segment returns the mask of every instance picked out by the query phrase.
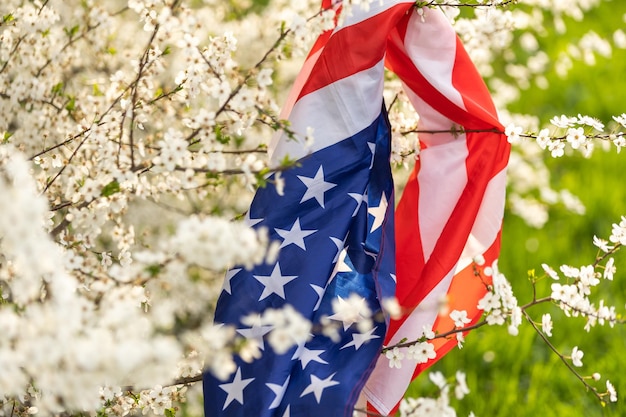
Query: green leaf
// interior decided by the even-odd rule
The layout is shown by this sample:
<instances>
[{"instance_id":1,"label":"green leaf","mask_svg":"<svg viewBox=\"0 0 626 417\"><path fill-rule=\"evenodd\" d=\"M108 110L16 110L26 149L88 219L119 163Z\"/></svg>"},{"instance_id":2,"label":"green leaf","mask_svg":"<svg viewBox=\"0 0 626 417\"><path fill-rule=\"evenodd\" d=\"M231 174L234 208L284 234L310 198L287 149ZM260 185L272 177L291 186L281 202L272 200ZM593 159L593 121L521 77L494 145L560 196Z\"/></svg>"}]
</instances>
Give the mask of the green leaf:
<instances>
[{"instance_id":1,"label":"green leaf","mask_svg":"<svg viewBox=\"0 0 626 417\"><path fill-rule=\"evenodd\" d=\"M6 144L7 142L8 144L9 140L13 135L13 133L9 132L4 132L4 133L3 137L2 142Z\"/></svg>"},{"instance_id":2,"label":"green leaf","mask_svg":"<svg viewBox=\"0 0 626 417\"><path fill-rule=\"evenodd\" d=\"M76 102L75 97L71 96L69 96L69 100L64 108L71 112L72 111L74 110L76 106Z\"/></svg>"},{"instance_id":3,"label":"green leaf","mask_svg":"<svg viewBox=\"0 0 626 417\"><path fill-rule=\"evenodd\" d=\"M64 28L64 30L68 37L71 38L79 32L80 26L78 25L76 25L71 28Z\"/></svg>"},{"instance_id":4,"label":"green leaf","mask_svg":"<svg viewBox=\"0 0 626 417\"><path fill-rule=\"evenodd\" d=\"M115 180L113 180L105 186L103 188L101 192L101 196L106 197L108 197L119 192L120 190L120 184Z\"/></svg>"},{"instance_id":5,"label":"green leaf","mask_svg":"<svg viewBox=\"0 0 626 417\"><path fill-rule=\"evenodd\" d=\"M3 16L3 23L7 23L12 21L14 20L14 16L10 13L8 14Z\"/></svg>"},{"instance_id":6,"label":"green leaf","mask_svg":"<svg viewBox=\"0 0 626 417\"><path fill-rule=\"evenodd\" d=\"M54 95L58 95L62 94L64 86L64 84L63 82L59 82L52 87L51 91Z\"/></svg>"},{"instance_id":7,"label":"green leaf","mask_svg":"<svg viewBox=\"0 0 626 417\"><path fill-rule=\"evenodd\" d=\"M256 173L257 187L260 188L265 188L267 185L267 181L265 177L265 176L260 173L258 173L257 175Z\"/></svg>"},{"instance_id":8,"label":"green leaf","mask_svg":"<svg viewBox=\"0 0 626 417\"><path fill-rule=\"evenodd\" d=\"M102 91L99 88L98 84L97 83L93 85L93 95L96 96L102 96L104 95Z\"/></svg>"},{"instance_id":9,"label":"green leaf","mask_svg":"<svg viewBox=\"0 0 626 417\"><path fill-rule=\"evenodd\" d=\"M176 410L173 408L168 408L170 409L165 409L164 412L165 417L175 417L176 415Z\"/></svg>"},{"instance_id":10,"label":"green leaf","mask_svg":"<svg viewBox=\"0 0 626 417\"><path fill-rule=\"evenodd\" d=\"M291 158L287 155L286 154L280 162L280 166L284 168L286 167L299 166L297 165L295 160Z\"/></svg>"},{"instance_id":11,"label":"green leaf","mask_svg":"<svg viewBox=\"0 0 626 417\"><path fill-rule=\"evenodd\" d=\"M161 266L157 264L153 264L155 265L150 265L145 268L145 270L150 276L151 277L157 277L161 270Z\"/></svg>"},{"instance_id":12,"label":"green leaf","mask_svg":"<svg viewBox=\"0 0 626 417\"><path fill-rule=\"evenodd\" d=\"M219 143L223 144L227 144L230 143L231 137L227 135L223 135L222 132L221 128L218 126L216 126L215 129L216 139Z\"/></svg>"}]
</instances>

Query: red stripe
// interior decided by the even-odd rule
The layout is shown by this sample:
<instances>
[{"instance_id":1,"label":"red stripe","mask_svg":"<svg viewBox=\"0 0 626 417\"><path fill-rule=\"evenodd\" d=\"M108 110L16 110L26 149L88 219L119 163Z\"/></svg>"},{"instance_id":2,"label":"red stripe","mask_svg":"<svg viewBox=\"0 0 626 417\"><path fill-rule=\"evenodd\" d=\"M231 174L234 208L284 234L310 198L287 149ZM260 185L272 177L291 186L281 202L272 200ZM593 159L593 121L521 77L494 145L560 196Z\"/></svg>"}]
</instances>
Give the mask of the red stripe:
<instances>
[{"instance_id":1,"label":"red stripe","mask_svg":"<svg viewBox=\"0 0 626 417\"><path fill-rule=\"evenodd\" d=\"M495 127L502 128L497 118L497 111L494 105L486 85L472 62L459 38L457 36L456 43L455 69L452 74L452 85L461 93L466 110L470 114L489 123Z\"/></svg>"},{"instance_id":2,"label":"red stripe","mask_svg":"<svg viewBox=\"0 0 626 417\"><path fill-rule=\"evenodd\" d=\"M476 276L474 270L474 265L469 265L454 276L448 292L449 302L448 306L450 311L455 309L461 311L465 310L471 320L468 326L475 324L479 321L484 311L477 309L477 303L487 292L485 284L491 284L491 279L482 273L482 268L479 268L482 274L481 278ZM455 336L449 339L435 339L430 341L435 347L437 356L434 359L422 364L418 364L414 371L412 379L416 378L422 372L433 365L457 345L457 340ZM485 266L490 265L497 259L500 250L501 240L501 234L499 233L495 241L487 250L484 254L485 262ZM438 317L433 326L433 331L437 331L440 333L447 332L455 327L453 322L448 315ZM399 407L398 403L389 415L393 415Z\"/></svg>"},{"instance_id":3,"label":"red stripe","mask_svg":"<svg viewBox=\"0 0 626 417\"><path fill-rule=\"evenodd\" d=\"M492 283L491 277L485 276L480 267L481 277L475 276L474 265L470 265L455 275L451 284L450 289L448 294L450 298L449 307L450 311L455 309L461 311L465 310L471 320L468 326L475 324L482 318L483 311L477 308L478 301L483 298L487 291L485 286ZM456 337L449 340L437 339L430 342L436 345L437 357L429 362L418 365L414 373L413 378L435 363L444 356L450 350L457 345ZM497 238L489 249L484 254L485 262L485 266L491 265L497 258L500 250L501 238L501 233L499 233ZM455 327L453 322L448 315L444 316L439 316L433 326L433 330L439 330L440 333L449 331Z\"/></svg>"},{"instance_id":4,"label":"red stripe","mask_svg":"<svg viewBox=\"0 0 626 417\"><path fill-rule=\"evenodd\" d=\"M468 140L473 146L467 159L468 173L468 181L448 221L444 227L427 262L424 265L422 252L411 252L399 243L397 247L397 288L396 292L400 305L409 310L414 309L439 283L457 263L465 246L484 196L486 187L489 182L498 171L494 172L494 168L504 163L497 160L503 151L503 142L508 145L506 141L488 141ZM418 191L411 188L404 191L403 199L416 201L418 197ZM390 324L390 332L394 334L408 316L406 316L396 322ZM406 219L411 213L401 213L406 207L399 206L397 210L397 219ZM398 221L397 230L407 229L414 226L410 224L403 224ZM419 229L414 229L406 234L413 232L413 239L419 239L417 236ZM495 137L499 140L499 135L488 134Z\"/></svg>"},{"instance_id":5,"label":"red stripe","mask_svg":"<svg viewBox=\"0 0 626 417\"><path fill-rule=\"evenodd\" d=\"M396 256L396 276L398 277L396 285L396 298L401 307L408 308L414 307L412 300L407 299L411 293L410 288L419 281L424 265L424 258L420 236L420 230L418 218L419 185L416 177L420 165L418 160L407 182L395 212ZM391 320L389 328L386 335L385 344L389 342L406 318L399 320Z\"/></svg>"},{"instance_id":6,"label":"red stripe","mask_svg":"<svg viewBox=\"0 0 626 417\"><path fill-rule=\"evenodd\" d=\"M392 7L384 12L333 33L313 69L298 98L302 97L335 82L372 67L382 60L385 55L387 40L387 34L412 5L404 3Z\"/></svg>"},{"instance_id":7,"label":"red stripe","mask_svg":"<svg viewBox=\"0 0 626 417\"><path fill-rule=\"evenodd\" d=\"M489 133L468 133L466 137L468 148L468 157L466 161L468 182L450 217L451 221L446 224L428 262L424 265L417 255L405 251L402 246L398 244L398 257L402 269L398 271L398 292L408 307L416 307L424 298L455 265L465 245L484 195L486 187L493 176L503 169L506 164L509 145L499 134ZM453 103L426 80L407 55L400 36L405 34L405 29L411 16L406 16L390 42L387 61L392 70L416 93L443 115L462 125L467 129L489 129L500 126L495 116L495 111L488 92L478 73L474 71L464 71L473 65L464 65L469 58L460 44L457 44L457 52L453 74L464 98L478 115L471 114ZM416 186L405 190L403 198L415 201L419 197ZM407 218L402 212L403 208L397 207L401 218ZM412 226L399 224L398 229ZM486 104L478 105L477 100ZM471 93L472 99L465 97ZM415 234L420 229L414 229Z\"/></svg>"},{"instance_id":8,"label":"red stripe","mask_svg":"<svg viewBox=\"0 0 626 417\"><path fill-rule=\"evenodd\" d=\"M321 49L323 49L327 43L333 33L332 30L328 30L320 35L313 46L309 53L307 57L307 60Z\"/></svg>"},{"instance_id":9,"label":"red stripe","mask_svg":"<svg viewBox=\"0 0 626 417\"><path fill-rule=\"evenodd\" d=\"M496 128L503 130L495 115L495 111L491 114L486 111L478 112L480 116L469 113L452 102L442 93L433 86L429 82L414 65L404 46L404 37L411 15L405 15L402 22L390 33L386 63L388 68L399 76L407 86L436 110L456 123L468 129L491 129ZM467 65L463 64L464 59L470 60L462 47L457 49L456 63L454 73L466 71L471 66L471 61ZM471 75L477 77L470 91L482 88L486 88L481 78L476 72ZM471 79L456 78L465 86L471 83ZM479 96L486 97L490 100L488 91ZM461 89L460 94L468 94ZM459 51L463 51L463 55L459 55ZM482 107L491 108L489 106Z\"/></svg>"}]
</instances>

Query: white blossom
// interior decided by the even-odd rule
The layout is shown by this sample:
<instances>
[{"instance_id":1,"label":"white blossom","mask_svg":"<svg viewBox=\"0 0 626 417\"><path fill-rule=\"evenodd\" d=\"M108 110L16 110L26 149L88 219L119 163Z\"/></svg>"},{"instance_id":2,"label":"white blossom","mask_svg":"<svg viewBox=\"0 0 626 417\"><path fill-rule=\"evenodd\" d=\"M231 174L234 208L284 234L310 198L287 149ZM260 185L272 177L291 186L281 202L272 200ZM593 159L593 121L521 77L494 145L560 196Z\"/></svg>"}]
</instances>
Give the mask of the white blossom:
<instances>
[{"instance_id":1,"label":"white blossom","mask_svg":"<svg viewBox=\"0 0 626 417\"><path fill-rule=\"evenodd\" d=\"M392 348L394 349L388 350L386 351L385 355L388 360L389 360L389 367L392 368L396 368L400 369L402 366L402 360L405 356L405 354L397 347Z\"/></svg>"},{"instance_id":2,"label":"white blossom","mask_svg":"<svg viewBox=\"0 0 626 417\"><path fill-rule=\"evenodd\" d=\"M575 346L572 350L571 354L572 364L577 367L581 367L583 366L582 359L583 355L584 357L584 353Z\"/></svg>"},{"instance_id":3,"label":"white blossom","mask_svg":"<svg viewBox=\"0 0 626 417\"><path fill-rule=\"evenodd\" d=\"M433 344L428 342L419 342L412 345L407 348L407 358L415 360L418 364L421 363L425 363L432 359L436 357L435 349Z\"/></svg>"},{"instance_id":4,"label":"white blossom","mask_svg":"<svg viewBox=\"0 0 626 417\"><path fill-rule=\"evenodd\" d=\"M548 313L544 313L542 316L542 329L546 336L551 337L552 335L553 324L552 322L551 315Z\"/></svg>"},{"instance_id":5,"label":"white blossom","mask_svg":"<svg viewBox=\"0 0 626 417\"><path fill-rule=\"evenodd\" d=\"M233 349L245 360L255 360L267 347L282 353L309 340L313 325L292 308L264 312L257 320L272 329L261 339L242 340L236 329L211 322L216 299L227 287L223 280L224 270L237 264L244 268L275 261L281 245L269 243L267 231L236 221L248 208L254 187L268 168L267 149L275 130L283 127L279 107L316 35L383 3L375 0L344 1L340 17L336 7L320 12L319 1L274 0L265 7L248 8L250 2L131 0L126 2L6 0L0 20L0 218L0 393L0 415L6 404L24 404L22 413L47 415L100 410L107 415L163 414L185 400L192 414L198 387L164 386L176 378L197 376L203 369L226 381L236 370ZM508 168L510 210L533 227L542 227L549 221L550 207L561 202L569 211L584 215L584 206L574 194L553 189L540 149L560 158L573 147L588 155L597 141L592 136L606 130L606 141L619 150L626 146L626 114L614 116L609 126L587 115L557 116L544 128L537 117L509 114L506 106L521 97L525 87L547 85L546 70L552 62L558 74L567 74L578 62L595 63L598 57L608 57L626 44L622 29L611 31L613 43L590 31L554 58L541 51L542 32L549 23L559 30L584 17L597 0L550 2L533 0L524 8L489 7L461 16L455 0L442 8L492 90L510 141L516 143ZM615 325L619 314L615 307L589 297L596 288L616 278L616 263L611 256L603 265L566 267L558 274L544 265L545 273L555 280L548 293L567 316L584 316L586 331L596 325ZM418 133L421 121L399 81L386 76L384 94L392 130L392 163L408 167L428 148L429 133ZM494 264L483 269L489 291L479 303L489 324L505 325L515 335L522 315L510 285ZM449 403L452 388L458 398L468 393L464 374L456 373L456 386L435 375L440 397L403 400L400 410L402 416L456 415ZM334 311L342 320L323 318L321 334L337 338L337 325L352 323L360 331L371 329L373 316L367 303L352 297ZM422 326L422 343L385 352L390 366L399 368L404 360L424 363L435 358L433 329ZM594 238L594 244L606 254L626 243L626 219L619 220L607 240ZM470 322L466 311L446 312L459 328ZM280 170L268 182L281 195L286 186ZM384 299L385 311L395 319L404 313L397 304ZM312 127L301 135L308 147L318 140ZM522 135L538 131L536 144L520 142ZM543 316L541 329L549 335L553 323ZM517 41L528 59L511 55ZM617 401L614 387L606 381L608 399ZM582 360L582 351L571 352L574 365ZM427 25L428 8L417 11ZM508 81L495 63L503 60ZM274 48L281 27L288 30ZM120 387L141 387L132 395ZM481 267L485 258L479 255L472 260ZM463 345L463 333L456 333L457 345Z\"/></svg>"}]
</instances>

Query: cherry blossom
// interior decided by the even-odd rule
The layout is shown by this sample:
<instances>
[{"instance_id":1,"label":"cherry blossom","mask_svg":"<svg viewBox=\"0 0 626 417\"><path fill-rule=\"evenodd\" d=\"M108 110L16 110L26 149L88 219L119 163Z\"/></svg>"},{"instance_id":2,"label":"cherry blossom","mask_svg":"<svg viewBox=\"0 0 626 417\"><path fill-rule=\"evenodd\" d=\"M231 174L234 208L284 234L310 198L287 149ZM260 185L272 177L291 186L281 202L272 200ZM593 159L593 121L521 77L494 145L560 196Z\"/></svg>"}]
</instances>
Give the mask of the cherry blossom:
<instances>
[{"instance_id":1,"label":"cherry blossom","mask_svg":"<svg viewBox=\"0 0 626 417\"><path fill-rule=\"evenodd\" d=\"M248 9L244 2L136 0L103 2L70 0L5 0L0 7L0 184L3 197L0 207L0 415L13 415L93 413L122 416L134 413L166 414L181 402L197 408L198 376L204 370L226 380L237 372L233 352L252 361L268 347L280 352L304 344L315 330L331 337L337 325L352 324L363 334L372 328L372 313L362 299L351 297L335 304L335 318L327 318L319 330L292 308L265 312L249 322L268 331L261 340L245 339L239 330L211 322L219 293L230 290L230 277L224 280L224 271L235 263L245 267L274 260L280 248L263 229L253 231L247 209L255 187L274 186L280 196L287 185L280 173L294 162L270 165L266 150L276 130L290 131L278 113L303 59L315 38L357 7L373 7L376 0L343 1L344 8L320 11L319 0L273 0L268 6ZM542 127L535 115L510 114L506 108L530 85L546 86L544 71L550 61L540 47L544 28L549 25L566 32L569 17L578 22L600 0L528 1L518 8L503 1L482 2L471 16L460 14L457 0L442 6L491 89L514 148L508 172L510 210L532 227L541 227L549 221L549 207L560 203L573 213L585 214L581 200L566 190L553 189L543 156L562 157L574 151L589 154L598 141L617 151L626 146L626 114L617 114L606 124L589 115L557 115ZM602 260L579 266L542 267L551 284L544 299L567 316L584 317L586 331L595 326L619 324L617 307L592 297L599 287L617 278L617 259L611 255L626 243L626 217L613 224L609 238L593 238ZM401 179L421 152L419 119L397 79L388 79L384 91L392 129L392 160ZM517 334L533 304L519 304L511 286L499 269L479 256L473 259L488 291L479 304L488 325L506 325L510 334ZM405 359L423 363L436 359L432 340L446 336L462 347L464 327L471 324L466 311L447 312L455 325L447 336L425 327L416 331L415 340L387 348L384 354L391 367L400 367ZM567 48L554 64L563 76L578 62L587 65L625 45L623 30L616 30L609 41L590 31ZM400 408L401 415L455 415L448 401L453 385L456 398L469 394L464 373L456 372L456 386L437 373L430 377L439 389L438 398L406 398ZM386 314L399 317L403 312L396 301L384 300ZM551 314L541 316L541 328L547 337L554 331ZM612 402L618 400L614 385L606 381L606 393L595 392ZM530 57L512 56L511 47L517 40ZM582 350L571 351L572 365L582 365ZM506 77L494 64L496 56L505 60ZM313 144L316 132L307 129L305 141Z\"/></svg>"}]
</instances>

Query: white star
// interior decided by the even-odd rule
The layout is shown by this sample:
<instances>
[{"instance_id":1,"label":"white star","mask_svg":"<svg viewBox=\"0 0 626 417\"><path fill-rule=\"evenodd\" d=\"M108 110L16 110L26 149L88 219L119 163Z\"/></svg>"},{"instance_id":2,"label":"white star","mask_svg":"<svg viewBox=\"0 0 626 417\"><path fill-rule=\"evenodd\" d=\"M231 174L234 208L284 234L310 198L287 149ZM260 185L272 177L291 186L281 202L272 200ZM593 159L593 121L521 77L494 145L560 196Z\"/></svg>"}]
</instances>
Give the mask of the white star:
<instances>
[{"instance_id":1,"label":"white star","mask_svg":"<svg viewBox=\"0 0 626 417\"><path fill-rule=\"evenodd\" d=\"M387 199L384 192L383 192L380 203L378 207L368 207L368 213L374 216L374 220L371 228L370 233L381 227L384 220L388 204Z\"/></svg>"},{"instance_id":2,"label":"white star","mask_svg":"<svg viewBox=\"0 0 626 417\"><path fill-rule=\"evenodd\" d=\"M246 213L244 220L244 221L248 226L252 227L259 223L263 221L263 218L256 219L252 219L250 216L250 211L249 209Z\"/></svg>"},{"instance_id":3,"label":"white star","mask_svg":"<svg viewBox=\"0 0 626 417\"><path fill-rule=\"evenodd\" d=\"M336 184L325 182L324 177L323 166L320 167L314 177L312 178L301 176L297 177L303 182L307 189L300 202L302 203L311 199L315 198L322 208L325 208L324 201L324 193L329 190L335 187Z\"/></svg>"},{"instance_id":4,"label":"white star","mask_svg":"<svg viewBox=\"0 0 626 417\"><path fill-rule=\"evenodd\" d=\"M301 398L308 394L313 393L315 397L318 404L320 403L321 397L324 389L339 384L339 382L331 380L336 373L330 374L330 376L323 380L314 375L311 375L311 382L302 393L300 397Z\"/></svg>"},{"instance_id":5,"label":"white star","mask_svg":"<svg viewBox=\"0 0 626 417\"><path fill-rule=\"evenodd\" d=\"M243 405L244 402L243 397L243 390L256 378L241 379L241 370L242 369L238 368L235 376L232 383L221 384L218 386L228 394L225 402L223 408L224 411L230 403L235 400Z\"/></svg>"},{"instance_id":6,"label":"white star","mask_svg":"<svg viewBox=\"0 0 626 417\"><path fill-rule=\"evenodd\" d=\"M276 396L274 400L270 405L268 409L273 409L279 406L281 402L288 385L290 379L289 375L283 385L276 384L270 383L265 384L273 391Z\"/></svg>"},{"instance_id":7,"label":"white star","mask_svg":"<svg viewBox=\"0 0 626 417\"><path fill-rule=\"evenodd\" d=\"M236 331L244 337L248 339L255 339L258 343L260 349L264 351L264 344L263 337L272 330L273 326L261 324L261 317L257 314L256 316L251 318L250 321L244 324L251 325L251 328L246 328L236 329Z\"/></svg>"},{"instance_id":8,"label":"white star","mask_svg":"<svg viewBox=\"0 0 626 417\"><path fill-rule=\"evenodd\" d=\"M313 310L313 311L317 311L319 309L325 289L322 287L318 286L314 284L310 284L311 288L315 291L318 297L318 300Z\"/></svg>"},{"instance_id":9,"label":"white star","mask_svg":"<svg viewBox=\"0 0 626 417\"><path fill-rule=\"evenodd\" d=\"M282 417L290 417L290 405L287 405L287 406L284 413Z\"/></svg>"},{"instance_id":10,"label":"white star","mask_svg":"<svg viewBox=\"0 0 626 417\"><path fill-rule=\"evenodd\" d=\"M330 277L329 282L330 283L338 273L343 272L351 272L352 270L349 265L345 262L345 260L347 256L347 251L345 248L339 253L339 257L337 262Z\"/></svg>"},{"instance_id":11,"label":"white star","mask_svg":"<svg viewBox=\"0 0 626 417\"><path fill-rule=\"evenodd\" d=\"M304 242L304 238L318 231L316 230L302 230L301 227L299 218L297 218L292 226L291 230L275 229L275 231L284 239L279 248L287 247L289 244L293 244L297 246L306 251L305 243Z\"/></svg>"},{"instance_id":12,"label":"white star","mask_svg":"<svg viewBox=\"0 0 626 417\"><path fill-rule=\"evenodd\" d=\"M394 282L397 282L396 274L390 274L390 275Z\"/></svg>"},{"instance_id":13,"label":"white star","mask_svg":"<svg viewBox=\"0 0 626 417\"><path fill-rule=\"evenodd\" d=\"M349 196L353 198L356 202L357 204L355 209L352 215L352 218L356 216L359 210L364 199L365 194L352 193L348 193Z\"/></svg>"},{"instance_id":14,"label":"white star","mask_svg":"<svg viewBox=\"0 0 626 417\"><path fill-rule=\"evenodd\" d=\"M366 333L360 333L356 332L352 334L353 340L340 348L340 350L351 346L355 346L355 350L359 350L359 349L364 343L376 338L380 338L380 336L373 334L377 327L371 329Z\"/></svg>"},{"instance_id":15,"label":"white star","mask_svg":"<svg viewBox=\"0 0 626 417\"><path fill-rule=\"evenodd\" d=\"M230 283L233 277L243 269L239 268L236 268L238 269L234 269L227 271L224 282L223 286L223 290L229 294L231 294L231 287Z\"/></svg>"},{"instance_id":16,"label":"white star","mask_svg":"<svg viewBox=\"0 0 626 417\"><path fill-rule=\"evenodd\" d=\"M328 362L320 358L320 355L326 351L324 350L312 350L307 348L303 346L303 347L300 351L298 359L300 360L303 371L308 364L312 361L323 364L328 364Z\"/></svg>"},{"instance_id":17,"label":"white star","mask_svg":"<svg viewBox=\"0 0 626 417\"><path fill-rule=\"evenodd\" d=\"M371 153L372 151L372 158L370 166L370 170L373 166L374 162L374 157L375 153L376 145L375 143L368 142L368 148L369 146Z\"/></svg>"},{"instance_id":18,"label":"white star","mask_svg":"<svg viewBox=\"0 0 626 417\"><path fill-rule=\"evenodd\" d=\"M284 286L291 281L298 277L296 276L282 276L280 268L279 263L277 263L274 268L270 276L262 276L254 275L254 278L261 283L265 287L258 301L260 301L266 298L271 294L275 294L279 296L283 299L285 299Z\"/></svg>"},{"instance_id":19,"label":"white star","mask_svg":"<svg viewBox=\"0 0 626 417\"><path fill-rule=\"evenodd\" d=\"M336 263L339 259L341 251L342 250L344 246L344 242L340 239L334 237L330 237L331 241L336 245L337 249L337 253L334 259L333 258L333 263Z\"/></svg>"},{"instance_id":20,"label":"white star","mask_svg":"<svg viewBox=\"0 0 626 417\"><path fill-rule=\"evenodd\" d=\"M355 294L354 294L349 297L349 301L344 300L341 296L337 296L337 303L333 302L333 310L336 313L327 317L330 319L343 322L344 331L348 329L353 324L364 318L362 312L367 311L368 309L366 299Z\"/></svg>"}]
</instances>

